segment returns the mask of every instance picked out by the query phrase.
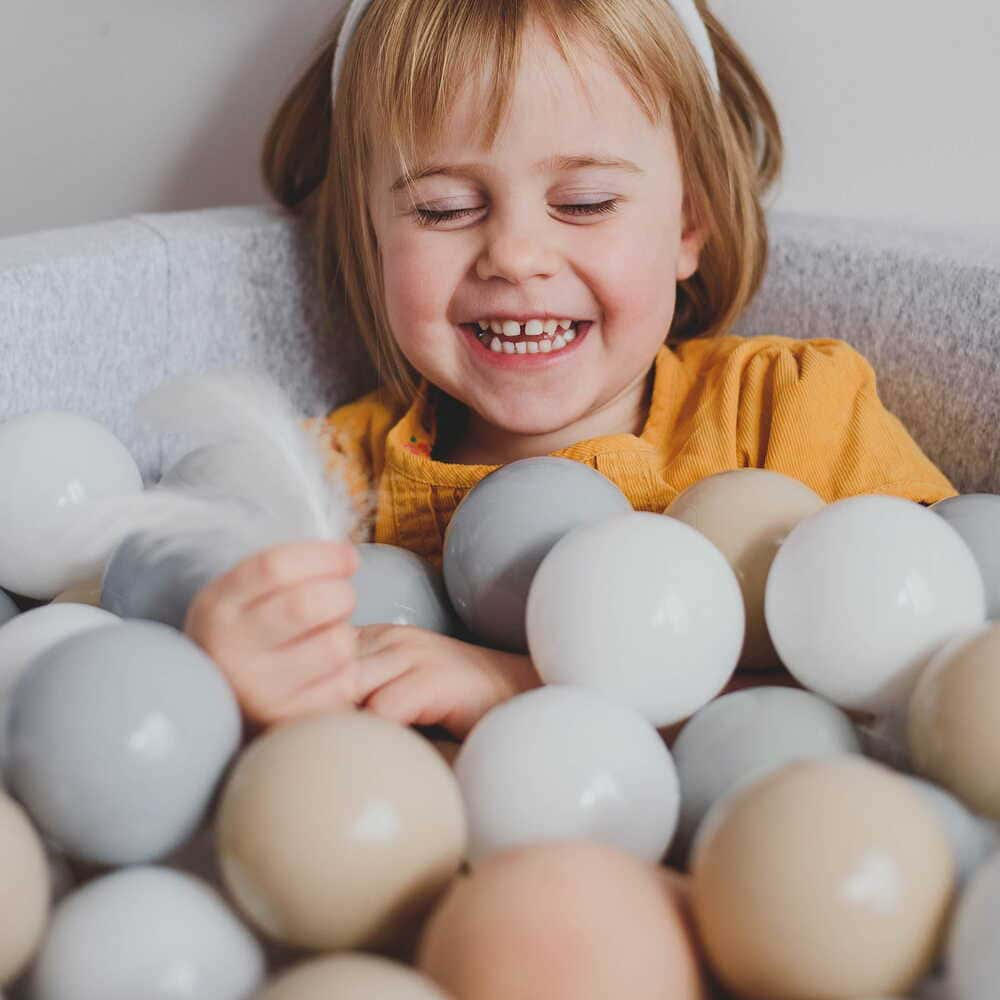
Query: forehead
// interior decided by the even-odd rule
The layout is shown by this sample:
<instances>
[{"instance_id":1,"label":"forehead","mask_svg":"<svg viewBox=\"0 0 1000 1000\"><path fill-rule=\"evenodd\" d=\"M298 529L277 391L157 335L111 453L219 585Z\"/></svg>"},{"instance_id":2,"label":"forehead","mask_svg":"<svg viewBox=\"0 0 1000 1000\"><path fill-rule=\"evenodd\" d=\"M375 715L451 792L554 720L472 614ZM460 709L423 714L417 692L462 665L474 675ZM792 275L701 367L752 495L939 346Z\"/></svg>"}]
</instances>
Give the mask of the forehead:
<instances>
[{"instance_id":1,"label":"forehead","mask_svg":"<svg viewBox=\"0 0 1000 1000\"><path fill-rule=\"evenodd\" d=\"M430 162L456 163L488 153L497 161L508 159L519 164L528 155L532 164L550 153L574 153L599 150L638 162L649 158L653 148L662 152L665 137L669 137L669 113L664 110L659 121L654 124L605 53L583 40L573 41L571 55L578 74L568 65L543 27L527 26L511 99L492 146L487 141L493 67L483 66L481 73L469 75L462 83L436 134L426 133L418 138L413 169ZM403 167L396 157L390 157L397 172Z\"/></svg>"}]
</instances>

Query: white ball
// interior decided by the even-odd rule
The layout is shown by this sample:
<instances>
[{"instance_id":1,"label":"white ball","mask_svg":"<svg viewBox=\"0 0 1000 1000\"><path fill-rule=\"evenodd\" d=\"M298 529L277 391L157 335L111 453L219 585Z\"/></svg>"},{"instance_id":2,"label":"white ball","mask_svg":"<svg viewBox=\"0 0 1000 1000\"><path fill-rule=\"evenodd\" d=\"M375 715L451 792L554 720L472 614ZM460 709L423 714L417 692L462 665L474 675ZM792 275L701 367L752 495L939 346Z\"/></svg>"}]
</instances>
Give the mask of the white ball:
<instances>
[{"instance_id":1,"label":"white ball","mask_svg":"<svg viewBox=\"0 0 1000 1000\"><path fill-rule=\"evenodd\" d=\"M977 870L959 898L947 940L945 964L948 971L948 980L955 996L965 1000L995 1000L1000 979L1000 950L997 946L997 929L1000 924L1000 854L995 854Z\"/></svg>"},{"instance_id":2,"label":"white ball","mask_svg":"<svg viewBox=\"0 0 1000 1000\"><path fill-rule=\"evenodd\" d=\"M0 626L0 777L2 777L4 761L6 756L7 728L10 700L17 683L27 670L31 662L46 650L68 636L106 625L121 624L121 619L108 611L88 605L72 603L62 603L38 607L22 613Z\"/></svg>"},{"instance_id":3,"label":"white ball","mask_svg":"<svg viewBox=\"0 0 1000 1000\"><path fill-rule=\"evenodd\" d=\"M58 411L36 411L0 423L0 477L5 487L0 492L0 586L33 599L49 600L76 583L100 574L103 562L98 558L80 559L74 550L58 543L58 532L71 526L74 513L88 503L111 496L138 494L144 489L141 474L129 451L110 431L96 421L78 414Z\"/></svg>"},{"instance_id":4,"label":"white ball","mask_svg":"<svg viewBox=\"0 0 1000 1000\"><path fill-rule=\"evenodd\" d=\"M645 860L659 861L668 848L676 826L679 801L677 775L671 755L660 735L638 712L581 688L546 686L517 696L489 711L468 735L454 764L469 823L469 860L472 865L505 848L561 839L591 839L616 846Z\"/></svg>"},{"instance_id":5,"label":"white ball","mask_svg":"<svg viewBox=\"0 0 1000 1000\"><path fill-rule=\"evenodd\" d=\"M33 1000L204 1000L245 1000L262 982L265 970L262 947L215 891L195 877L157 866L128 866L99 877L71 893L56 907L32 974Z\"/></svg>"},{"instance_id":6,"label":"white ball","mask_svg":"<svg viewBox=\"0 0 1000 1000\"><path fill-rule=\"evenodd\" d=\"M724 555L703 534L678 519L648 512L629 512L576 528L557 542L540 565L529 592L526 620L529 650L536 669L546 683L581 685L638 710L658 728L688 717L722 690L737 665L745 634L745 608L738 580Z\"/></svg>"},{"instance_id":7,"label":"white ball","mask_svg":"<svg viewBox=\"0 0 1000 1000\"><path fill-rule=\"evenodd\" d=\"M900 710L909 697L923 666L938 648L956 632L985 621L985 588L976 560L956 530L942 518L915 502L892 496L864 495L836 501L798 523L781 545L770 570L765 591L765 619L781 661L802 684L843 707L876 713Z\"/></svg>"},{"instance_id":8,"label":"white ball","mask_svg":"<svg viewBox=\"0 0 1000 1000\"><path fill-rule=\"evenodd\" d=\"M731 693L709 703L685 724L672 747L682 797L677 841L687 847L712 804L741 783L774 771L794 760L860 752L860 745L850 719L839 709L814 694L793 688L761 686Z\"/></svg>"}]
</instances>

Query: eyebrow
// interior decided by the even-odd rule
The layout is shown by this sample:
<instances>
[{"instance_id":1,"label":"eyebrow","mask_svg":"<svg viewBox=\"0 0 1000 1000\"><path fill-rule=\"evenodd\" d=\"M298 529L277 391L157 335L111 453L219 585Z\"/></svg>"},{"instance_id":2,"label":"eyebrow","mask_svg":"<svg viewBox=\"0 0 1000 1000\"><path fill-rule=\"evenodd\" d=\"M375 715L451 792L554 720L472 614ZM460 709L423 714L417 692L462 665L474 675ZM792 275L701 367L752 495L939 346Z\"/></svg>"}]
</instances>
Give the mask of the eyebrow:
<instances>
[{"instance_id":1,"label":"eyebrow","mask_svg":"<svg viewBox=\"0 0 1000 1000\"><path fill-rule=\"evenodd\" d=\"M532 168L534 173L545 171L556 172L595 167L616 168L641 176L646 172L633 162L620 157L607 155L555 155L535 163ZM478 172L483 172L488 169L485 164L429 164L410 174L405 174L397 179L390 188L390 192L396 192L421 179L431 176L473 177Z\"/></svg>"}]
</instances>

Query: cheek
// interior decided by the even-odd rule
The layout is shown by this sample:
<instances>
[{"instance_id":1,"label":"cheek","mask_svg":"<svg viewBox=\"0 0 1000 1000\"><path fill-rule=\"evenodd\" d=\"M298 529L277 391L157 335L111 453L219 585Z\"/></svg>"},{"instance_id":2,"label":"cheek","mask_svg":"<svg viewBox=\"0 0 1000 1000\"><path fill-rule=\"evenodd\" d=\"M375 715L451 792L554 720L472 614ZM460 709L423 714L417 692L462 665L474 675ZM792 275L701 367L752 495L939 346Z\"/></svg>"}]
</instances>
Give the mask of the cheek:
<instances>
[{"instance_id":1,"label":"cheek","mask_svg":"<svg viewBox=\"0 0 1000 1000\"><path fill-rule=\"evenodd\" d=\"M619 229L596 250L594 281L600 285L600 294L609 320L617 319L625 323L649 323L652 318L655 326L671 320L676 297L676 236L671 227L656 223L647 218L637 221L636 225Z\"/></svg>"},{"instance_id":2,"label":"cheek","mask_svg":"<svg viewBox=\"0 0 1000 1000\"><path fill-rule=\"evenodd\" d=\"M438 320L446 307L448 297L449 266L448 258L434 252L432 241L418 241L399 239L386 244L382 251L383 283L390 323L395 331Z\"/></svg>"}]
</instances>

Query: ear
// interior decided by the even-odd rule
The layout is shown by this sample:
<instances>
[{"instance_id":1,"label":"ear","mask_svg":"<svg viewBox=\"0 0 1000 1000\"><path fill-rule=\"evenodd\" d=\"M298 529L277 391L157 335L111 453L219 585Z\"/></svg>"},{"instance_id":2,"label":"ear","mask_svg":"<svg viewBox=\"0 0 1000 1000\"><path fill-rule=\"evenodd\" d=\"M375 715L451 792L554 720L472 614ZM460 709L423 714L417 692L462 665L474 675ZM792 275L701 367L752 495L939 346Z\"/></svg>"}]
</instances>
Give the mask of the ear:
<instances>
[{"instance_id":1,"label":"ear","mask_svg":"<svg viewBox=\"0 0 1000 1000\"><path fill-rule=\"evenodd\" d=\"M683 281L690 277L697 271L700 260L700 255L708 234L707 226L699 225L691 210L689 197L685 193L682 209L682 233L678 251L676 281Z\"/></svg>"}]
</instances>

